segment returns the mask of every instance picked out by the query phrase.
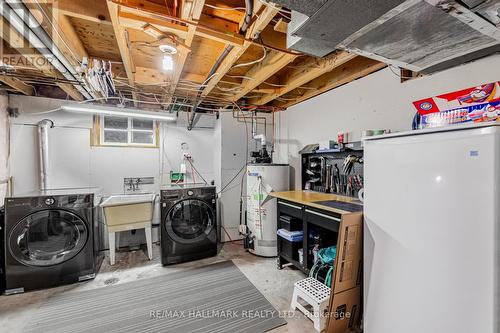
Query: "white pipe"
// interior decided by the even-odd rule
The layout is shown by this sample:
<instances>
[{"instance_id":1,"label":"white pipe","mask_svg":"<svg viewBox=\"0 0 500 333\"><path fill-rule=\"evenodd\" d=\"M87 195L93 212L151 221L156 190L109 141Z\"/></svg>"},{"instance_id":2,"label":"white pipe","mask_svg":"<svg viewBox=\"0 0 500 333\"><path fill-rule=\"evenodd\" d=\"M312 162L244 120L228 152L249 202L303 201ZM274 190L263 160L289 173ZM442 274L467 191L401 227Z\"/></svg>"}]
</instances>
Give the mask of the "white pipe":
<instances>
[{"instance_id":1,"label":"white pipe","mask_svg":"<svg viewBox=\"0 0 500 333\"><path fill-rule=\"evenodd\" d=\"M266 144L267 142L265 134L257 134L257 112L254 111L252 114L252 138L255 140L260 140L261 142L261 146L262 148L266 148Z\"/></svg>"},{"instance_id":2,"label":"white pipe","mask_svg":"<svg viewBox=\"0 0 500 333\"><path fill-rule=\"evenodd\" d=\"M53 122L48 119L42 119L38 124L38 134L39 156L40 185L40 190L45 190L50 189L50 182L49 171L50 167L49 162L49 129L53 127Z\"/></svg>"},{"instance_id":3,"label":"white pipe","mask_svg":"<svg viewBox=\"0 0 500 333\"><path fill-rule=\"evenodd\" d=\"M267 143L266 136L264 134L260 134L258 135L254 135L253 139L254 138L255 140L259 140L261 141L261 145L264 149L266 147Z\"/></svg>"},{"instance_id":4,"label":"white pipe","mask_svg":"<svg viewBox=\"0 0 500 333\"><path fill-rule=\"evenodd\" d=\"M32 45L67 79L72 80L78 80L76 71L61 52L53 43L43 29L39 26L38 22L22 2L18 0L4 0L0 6L0 12L3 17ZM93 97L80 85L75 85L76 89L80 91L85 98L90 99ZM37 29L38 35L33 31L32 26ZM41 40L46 39L46 44Z\"/></svg>"},{"instance_id":5,"label":"white pipe","mask_svg":"<svg viewBox=\"0 0 500 333\"><path fill-rule=\"evenodd\" d=\"M257 135L257 116L256 112L253 112L252 115L252 136L255 140L255 138Z\"/></svg>"}]
</instances>

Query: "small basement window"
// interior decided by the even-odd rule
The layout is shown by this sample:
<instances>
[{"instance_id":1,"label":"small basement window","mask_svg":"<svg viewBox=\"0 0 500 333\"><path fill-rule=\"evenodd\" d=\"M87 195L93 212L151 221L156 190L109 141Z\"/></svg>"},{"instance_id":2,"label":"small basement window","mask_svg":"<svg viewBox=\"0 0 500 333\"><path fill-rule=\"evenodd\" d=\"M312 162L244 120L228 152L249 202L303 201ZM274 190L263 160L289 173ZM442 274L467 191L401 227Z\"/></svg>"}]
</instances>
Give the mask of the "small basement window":
<instances>
[{"instance_id":1,"label":"small basement window","mask_svg":"<svg viewBox=\"0 0 500 333\"><path fill-rule=\"evenodd\" d=\"M158 125L156 121L124 117L108 116L96 116L94 119L94 136L93 141L94 145L101 146L152 147L159 147L158 132Z\"/></svg>"}]
</instances>

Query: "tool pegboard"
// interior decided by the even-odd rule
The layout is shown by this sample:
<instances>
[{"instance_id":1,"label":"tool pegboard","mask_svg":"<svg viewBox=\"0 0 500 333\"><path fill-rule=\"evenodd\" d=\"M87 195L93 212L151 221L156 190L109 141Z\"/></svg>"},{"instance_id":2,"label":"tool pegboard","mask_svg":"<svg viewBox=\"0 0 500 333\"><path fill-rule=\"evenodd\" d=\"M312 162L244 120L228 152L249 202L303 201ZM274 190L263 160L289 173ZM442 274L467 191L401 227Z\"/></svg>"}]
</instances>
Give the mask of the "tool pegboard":
<instances>
[{"instance_id":1,"label":"tool pegboard","mask_svg":"<svg viewBox=\"0 0 500 333\"><path fill-rule=\"evenodd\" d=\"M363 164L363 150L356 150L347 149L343 150L338 150L318 151L301 155L301 159L302 189L306 190L343 195L357 198L359 190L364 187Z\"/></svg>"}]
</instances>

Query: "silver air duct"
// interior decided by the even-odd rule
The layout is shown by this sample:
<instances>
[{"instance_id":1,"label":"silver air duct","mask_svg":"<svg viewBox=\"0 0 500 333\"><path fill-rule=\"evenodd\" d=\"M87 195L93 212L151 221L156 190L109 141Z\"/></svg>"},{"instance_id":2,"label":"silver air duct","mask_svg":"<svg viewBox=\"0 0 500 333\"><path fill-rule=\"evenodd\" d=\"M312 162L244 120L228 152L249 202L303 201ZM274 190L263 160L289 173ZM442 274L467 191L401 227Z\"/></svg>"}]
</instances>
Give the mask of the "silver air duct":
<instances>
[{"instance_id":1,"label":"silver air duct","mask_svg":"<svg viewBox=\"0 0 500 333\"><path fill-rule=\"evenodd\" d=\"M40 190L46 190L50 188L49 177L48 173L49 167L49 129L53 127L54 123L48 119L43 119L37 124L38 130L39 159L40 181Z\"/></svg>"}]
</instances>

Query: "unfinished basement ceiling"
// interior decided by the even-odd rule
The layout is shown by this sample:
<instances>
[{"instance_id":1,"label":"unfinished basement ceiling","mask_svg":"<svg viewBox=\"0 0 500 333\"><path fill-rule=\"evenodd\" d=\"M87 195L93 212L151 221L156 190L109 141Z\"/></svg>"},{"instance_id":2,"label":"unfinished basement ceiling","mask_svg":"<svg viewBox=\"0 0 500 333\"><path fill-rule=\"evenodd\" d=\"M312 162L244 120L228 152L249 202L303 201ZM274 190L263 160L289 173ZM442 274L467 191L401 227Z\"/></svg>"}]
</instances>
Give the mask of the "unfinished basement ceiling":
<instances>
[{"instance_id":1,"label":"unfinished basement ceiling","mask_svg":"<svg viewBox=\"0 0 500 333\"><path fill-rule=\"evenodd\" d=\"M78 101L107 97L109 103L121 102L139 107L165 110L210 112L220 108L235 107L265 111L280 110L379 70L388 64L418 72L432 72L496 52L499 47L498 32L500 0L468 1L398 0L380 1L315 0L311 1L277 0L278 4L257 0L250 9L245 0L56 0L46 3L39 0L20 3L26 16L31 15L40 22L59 53L61 66L44 60L44 55L5 17L2 37L7 51L23 59L23 67L6 63L0 69L0 81L13 92L29 95L70 98ZM86 63L92 66L97 63L111 70L116 91L111 94L93 90ZM173 69L163 69L164 54L158 47L166 43L174 45L178 53L171 55ZM251 11L251 19L244 24L247 11ZM8 9L12 1L8 0L1 5Z\"/></svg>"},{"instance_id":2,"label":"unfinished basement ceiling","mask_svg":"<svg viewBox=\"0 0 500 333\"><path fill-rule=\"evenodd\" d=\"M202 112L230 106L270 111L285 108L307 97L314 88L308 87L317 77L333 72L337 67L349 64L353 74L345 79L345 83L386 66L381 62L369 69L356 67L355 56L347 57L345 52L328 50L324 59L287 49L287 28L292 13L287 7L255 0L246 30L242 30L247 8L246 0L166 0L56 0L43 3L37 0L20 4L39 21L61 55L66 68L56 67L49 62L25 61L23 67L7 64L0 68L0 81L14 93L69 98L81 101L102 96L99 92L93 92L85 66L93 67L96 62L111 68L116 94L108 97L110 103L115 103L120 99L127 104L148 108L167 110L188 110L195 106ZM24 47L18 56L43 60L44 56L6 18L2 38L15 54L20 43ZM178 52L172 56L174 68L170 71L162 69L164 55L158 47L166 41L175 43ZM290 1L312 11L324 4L327 0L316 0L310 2ZM302 66L301 78L297 80L297 66ZM334 88L337 84L320 87L325 90ZM9 9L10 0L1 5Z\"/></svg>"}]
</instances>

